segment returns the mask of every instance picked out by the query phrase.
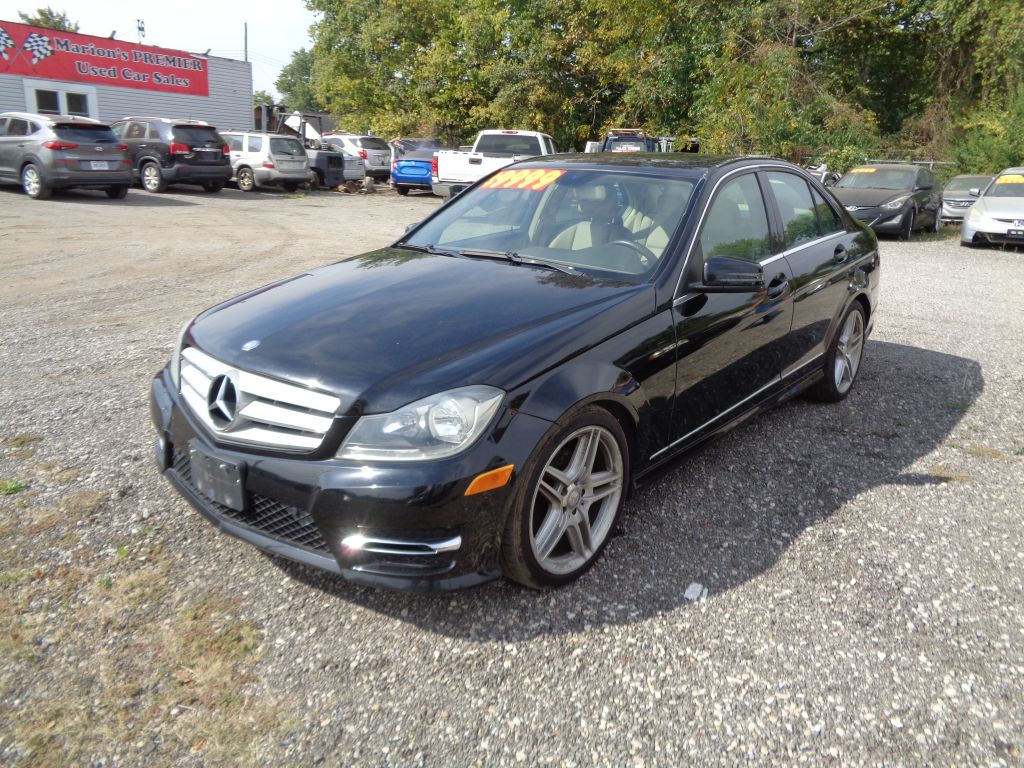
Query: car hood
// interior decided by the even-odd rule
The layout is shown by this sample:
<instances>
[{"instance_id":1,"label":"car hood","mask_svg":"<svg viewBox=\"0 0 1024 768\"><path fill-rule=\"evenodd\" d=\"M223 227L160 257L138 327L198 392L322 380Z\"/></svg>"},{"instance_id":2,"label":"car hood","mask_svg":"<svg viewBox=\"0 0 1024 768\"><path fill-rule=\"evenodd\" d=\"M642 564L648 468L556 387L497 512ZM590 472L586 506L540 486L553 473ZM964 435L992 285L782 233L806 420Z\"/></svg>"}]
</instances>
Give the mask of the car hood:
<instances>
[{"instance_id":1,"label":"car hood","mask_svg":"<svg viewBox=\"0 0 1024 768\"><path fill-rule=\"evenodd\" d=\"M978 199L974 207L983 214L995 218L1001 218L1024 219L1024 197L1005 197L999 198L986 196Z\"/></svg>"},{"instance_id":2,"label":"car hood","mask_svg":"<svg viewBox=\"0 0 1024 768\"><path fill-rule=\"evenodd\" d=\"M848 188L833 187L829 188L837 199L845 206L854 205L867 207L872 206L878 206L897 197L910 194L909 190L903 190Z\"/></svg>"},{"instance_id":3,"label":"car hood","mask_svg":"<svg viewBox=\"0 0 1024 768\"><path fill-rule=\"evenodd\" d=\"M509 390L651 314L655 305L653 286L573 275L499 260L449 257L388 248L321 268L242 296L203 312L193 324L185 340L228 364L336 394L342 398L343 413L385 412L430 394L469 384L488 384Z\"/></svg>"}]
</instances>

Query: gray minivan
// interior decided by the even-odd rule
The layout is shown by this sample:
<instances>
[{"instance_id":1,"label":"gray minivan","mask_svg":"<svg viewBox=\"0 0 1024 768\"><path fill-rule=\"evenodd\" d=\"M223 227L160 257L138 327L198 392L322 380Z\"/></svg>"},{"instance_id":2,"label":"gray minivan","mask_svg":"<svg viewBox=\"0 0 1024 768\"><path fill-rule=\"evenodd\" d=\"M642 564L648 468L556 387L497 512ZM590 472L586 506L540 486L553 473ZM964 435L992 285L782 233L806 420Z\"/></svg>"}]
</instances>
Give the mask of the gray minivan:
<instances>
[{"instance_id":1,"label":"gray minivan","mask_svg":"<svg viewBox=\"0 0 1024 768\"><path fill-rule=\"evenodd\" d=\"M126 196L132 178L131 161L127 146L119 141L108 125L85 117L12 112L0 113L0 183L19 183L27 195L34 199L47 199L54 189L66 189L75 187L102 188L110 198L120 199Z\"/></svg>"}]
</instances>

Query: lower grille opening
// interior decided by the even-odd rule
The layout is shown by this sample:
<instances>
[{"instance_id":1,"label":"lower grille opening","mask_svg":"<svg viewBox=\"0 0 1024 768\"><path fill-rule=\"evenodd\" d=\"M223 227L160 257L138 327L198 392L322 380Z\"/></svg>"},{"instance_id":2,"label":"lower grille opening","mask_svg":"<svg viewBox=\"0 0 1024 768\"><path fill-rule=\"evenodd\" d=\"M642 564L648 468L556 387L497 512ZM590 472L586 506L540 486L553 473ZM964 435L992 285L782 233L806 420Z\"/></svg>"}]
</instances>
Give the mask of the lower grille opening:
<instances>
[{"instance_id":1,"label":"lower grille opening","mask_svg":"<svg viewBox=\"0 0 1024 768\"><path fill-rule=\"evenodd\" d=\"M220 516L231 520L268 535L315 552L330 553L327 544L311 516L304 510L287 505L256 493L250 493L248 510L238 511L222 505L203 496L205 503ZM193 483L189 456L174 446L172 457L172 469L189 488L201 495Z\"/></svg>"}]
</instances>

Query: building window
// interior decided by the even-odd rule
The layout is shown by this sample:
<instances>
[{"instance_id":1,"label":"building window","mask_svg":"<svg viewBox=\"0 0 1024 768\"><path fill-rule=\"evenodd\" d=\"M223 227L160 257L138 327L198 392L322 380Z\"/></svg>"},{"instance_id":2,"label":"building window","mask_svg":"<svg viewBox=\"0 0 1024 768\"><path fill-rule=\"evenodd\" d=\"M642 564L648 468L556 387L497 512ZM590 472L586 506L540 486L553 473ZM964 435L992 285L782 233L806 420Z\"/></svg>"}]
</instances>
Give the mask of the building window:
<instances>
[{"instance_id":1,"label":"building window","mask_svg":"<svg viewBox=\"0 0 1024 768\"><path fill-rule=\"evenodd\" d=\"M59 94L55 91L43 90L36 90L35 93L37 112L41 114L60 114Z\"/></svg>"},{"instance_id":2,"label":"building window","mask_svg":"<svg viewBox=\"0 0 1024 768\"><path fill-rule=\"evenodd\" d=\"M67 114L86 117L89 117L88 98L86 94L79 93L67 92L65 96L67 104Z\"/></svg>"},{"instance_id":3,"label":"building window","mask_svg":"<svg viewBox=\"0 0 1024 768\"><path fill-rule=\"evenodd\" d=\"M95 87L50 80L40 80L24 78L23 85L27 110L44 114L57 115L61 114L95 118L99 114Z\"/></svg>"}]
</instances>

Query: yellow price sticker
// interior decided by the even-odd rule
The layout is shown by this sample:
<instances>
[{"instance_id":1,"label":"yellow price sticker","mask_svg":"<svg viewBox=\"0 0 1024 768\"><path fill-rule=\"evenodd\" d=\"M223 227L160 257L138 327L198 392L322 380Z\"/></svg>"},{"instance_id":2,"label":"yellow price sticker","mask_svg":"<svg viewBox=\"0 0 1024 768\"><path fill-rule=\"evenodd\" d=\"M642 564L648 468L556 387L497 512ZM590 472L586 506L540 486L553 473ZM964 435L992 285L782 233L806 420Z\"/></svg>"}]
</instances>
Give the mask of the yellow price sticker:
<instances>
[{"instance_id":1,"label":"yellow price sticker","mask_svg":"<svg viewBox=\"0 0 1024 768\"><path fill-rule=\"evenodd\" d=\"M542 191L561 176L566 173L566 169L519 169L515 170L500 171L481 185L485 189L524 189L534 191Z\"/></svg>"},{"instance_id":2,"label":"yellow price sticker","mask_svg":"<svg viewBox=\"0 0 1024 768\"><path fill-rule=\"evenodd\" d=\"M1024 184L1024 175L1018 174L1006 174L995 179L995 184Z\"/></svg>"},{"instance_id":3,"label":"yellow price sticker","mask_svg":"<svg viewBox=\"0 0 1024 768\"><path fill-rule=\"evenodd\" d=\"M878 170L875 168L855 168L850 170L850 173L873 173Z\"/></svg>"}]
</instances>

